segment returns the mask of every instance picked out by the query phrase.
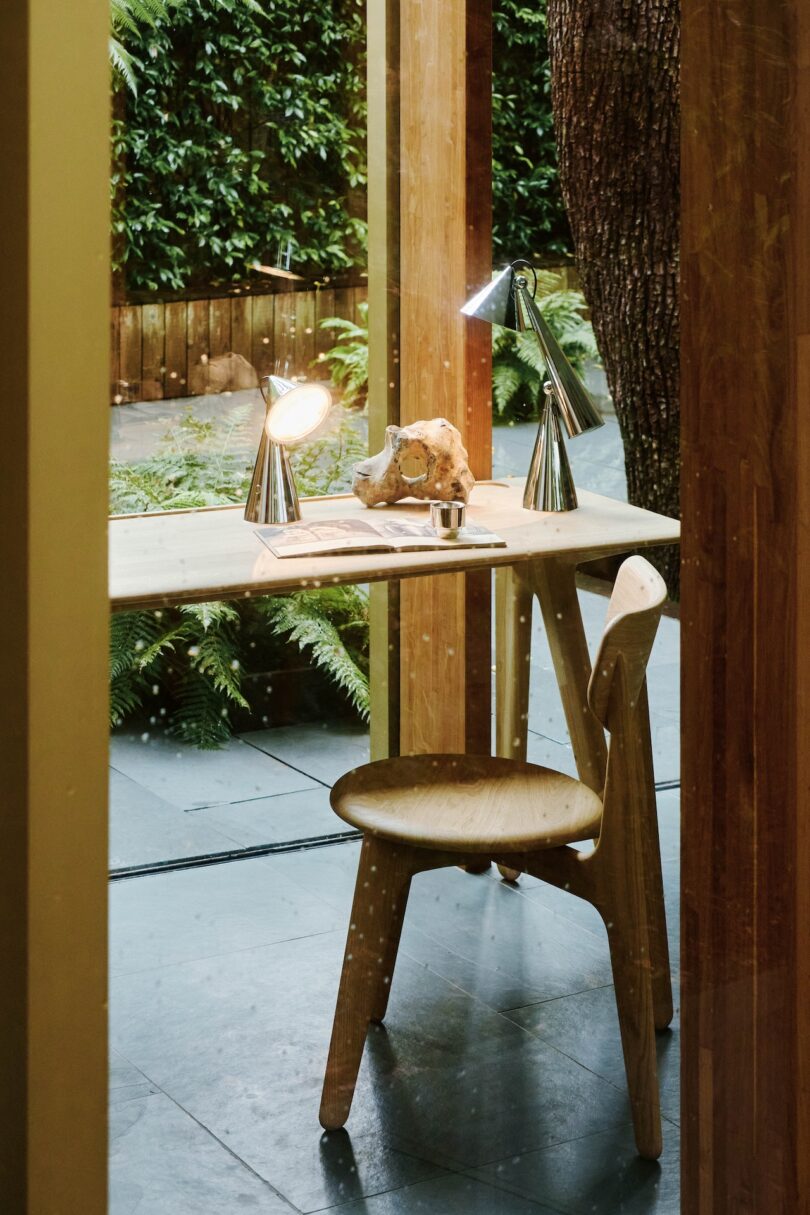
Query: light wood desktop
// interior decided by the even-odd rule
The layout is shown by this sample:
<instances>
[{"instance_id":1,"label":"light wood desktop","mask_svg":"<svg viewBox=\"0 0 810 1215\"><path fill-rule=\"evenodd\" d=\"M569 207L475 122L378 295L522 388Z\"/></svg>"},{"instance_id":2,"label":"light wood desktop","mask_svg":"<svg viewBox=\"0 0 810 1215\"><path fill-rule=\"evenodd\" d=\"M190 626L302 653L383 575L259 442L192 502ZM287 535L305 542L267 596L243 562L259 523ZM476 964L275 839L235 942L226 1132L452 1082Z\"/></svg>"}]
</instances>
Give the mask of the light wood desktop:
<instances>
[{"instance_id":1,"label":"light wood desktop","mask_svg":"<svg viewBox=\"0 0 810 1215\"><path fill-rule=\"evenodd\" d=\"M350 554L277 559L257 537L254 527L243 520L240 506L114 517L110 522L110 597L113 610L133 610L258 595L288 593L305 587L399 579L460 571L497 569L497 753L511 758L525 755L529 676L531 598L538 594L581 780L598 793L603 788L606 751L603 729L587 705L587 690L591 667L576 593L575 566L591 559L679 541L679 522L608 498L579 490L579 509L563 514L543 514L522 509L522 481L477 483L468 506L468 520L486 525L506 542L505 547L398 553ZM307 499L302 504L304 519L367 517L368 511L352 495ZM379 508L395 516L428 516L428 505L410 502Z\"/></svg>"}]
</instances>

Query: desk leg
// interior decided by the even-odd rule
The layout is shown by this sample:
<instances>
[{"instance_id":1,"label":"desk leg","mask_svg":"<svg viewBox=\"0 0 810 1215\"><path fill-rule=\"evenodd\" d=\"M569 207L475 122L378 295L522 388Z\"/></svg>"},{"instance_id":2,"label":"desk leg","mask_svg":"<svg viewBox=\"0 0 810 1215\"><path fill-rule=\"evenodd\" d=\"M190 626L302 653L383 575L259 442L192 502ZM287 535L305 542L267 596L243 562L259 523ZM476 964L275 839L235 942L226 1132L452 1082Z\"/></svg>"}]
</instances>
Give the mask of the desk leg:
<instances>
[{"instance_id":1,"label":"desk leg","mask_svg":"<svg viewBox=\"0 0 810 1215\"><path fill-rule=\"evenodd\" d=\"M495 569L496 608L496 755L506 758L526 760L529 698L533 593L523 567L506 566ZM520 872L498 864L499 873L507 881L517 881Z\"/></svg>"},{"instance_id":2,"label":"desk leg","mask_svg":"<svg viewBox=\"0 0 810 1215\"><path fill-rule=\"evenodd\" d=\"M533 593L524 570L516 566L506 566L496 569L496 755L507 758L526 760L531 648L531 628Z\"/></svg>"},{"instance_id":3,"label":"desk leg","mask_svg":"<svg viewBox=\"0 0 810 1215\"><path fill-rule=\"evenodd\" d=\"M604 731L587 704L587 691L591 667L576 589L576 574L574 565L546 557L533 563L531 567L531 584L539 599L580 780L602 796L604 786L607 752Z\"/></svg>"}]
</instances>

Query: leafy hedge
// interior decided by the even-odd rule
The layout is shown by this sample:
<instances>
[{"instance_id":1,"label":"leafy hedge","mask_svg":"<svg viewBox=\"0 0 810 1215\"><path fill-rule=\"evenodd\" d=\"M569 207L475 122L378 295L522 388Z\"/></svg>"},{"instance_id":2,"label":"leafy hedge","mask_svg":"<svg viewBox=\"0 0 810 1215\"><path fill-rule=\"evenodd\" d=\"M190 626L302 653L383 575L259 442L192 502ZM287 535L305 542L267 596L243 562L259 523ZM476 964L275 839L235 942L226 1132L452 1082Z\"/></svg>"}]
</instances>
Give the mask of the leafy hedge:
<instances>
[{"instance_id":1,"label":"leafy hedge","mask_svg":"<svg viewBox=\"0 0 810 1215\"><path fill-rule=\"evenodd\" d=\"M550 76L546 30L546 0L528 4L515 0L493 0L493 244L496 263L519 257L546 257L571 251L571 237L559 187L556 150L550 95Z\"/></svg>"},{"instance_id":2,"label":"leafy hedge","mask_svg":"<svg viewBox=\"0 0 810 1215\"><path fill-rule=\"evenodd\" d=\"M360 264L365 260L365 145L364 26L362 0L332 0L326 5L274 0L259 15L240 0L185 0L169 18L125 36L126 49L139 63L136 73L137 91L121 89L118 98L126 113L113 122L113 198L116 253L129 289L196 288L239 279L254 260L275 261L278 243L295 238L297 268L341 270Z\"/></svg>"},{"instance_id":3,"label":"leafy hedge","mask_svg":"<svg viewBox=\"0 0 810 1215\"><path fill-rule=\"evenodd\" d=\"M328 5L299 0L268 0L259 12L243 0L183 0L165 20L120 30L121 44L133 63L137 92L119 84L113 132L113 215L115 259L129 290L201 289L242 278L253 261L275 262L278 246L294 241L296 269L309 273L337 273L365 266L365 8L363 0L331 0ZM558 253L568 248L567 226L558 191L548 81L544 0L529 5L513 0L496 0L494 16L494 258Z\"/></svg>"}]
</instances>

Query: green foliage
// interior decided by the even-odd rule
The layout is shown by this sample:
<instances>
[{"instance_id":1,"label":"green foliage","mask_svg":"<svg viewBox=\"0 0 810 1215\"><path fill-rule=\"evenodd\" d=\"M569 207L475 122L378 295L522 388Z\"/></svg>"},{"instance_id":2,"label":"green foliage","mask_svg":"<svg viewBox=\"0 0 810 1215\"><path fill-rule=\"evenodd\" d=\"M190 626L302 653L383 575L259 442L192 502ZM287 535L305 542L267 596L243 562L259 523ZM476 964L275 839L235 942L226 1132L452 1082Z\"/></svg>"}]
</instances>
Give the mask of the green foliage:
<instances>
[{"instance_id":1,"label":"green foliage","mask_svg":"<svg viewBox=\"0 0 810 1215\"><path fill-rule=\"evenodd\" d=\"M543 382L547 377L544 360L534 334L493 327L493 403L497 417L504 421L525 421L539 418ZM584 318L585 302L581 293L567 290L547 290L556 281L554 275L538 273L538 307L572 366L581 372L587 360L598 360L599 356L591 324Z\"/></svg>"},{"instance_id":2,"label":"green foliage","mask_svg":"<svg viewBox=\"0 0 810 1215\"><path fill-rule=\"evenodd\" d=\"M278 0L260 7L254 0L113 0L113 59L129 87L118 100L125 114L114 122L112 191L115 258L129 290L204 288L241 279L256 261L274 263L279 246L293 240L297 270L317 274L352 270L365 265L366 112L365 107L365 14L361 0L333 0L328 6ZM559 192L549 88L544 1L496 0L494 7L493 146L494 252L496 263L509 258L553 255L570 250L570 237Z\"/></svg>"},{"instance_id":3,"label":"green foliage","mask_svg":"<svg viewBox=\"0 0 810 1215\"><path fill-rule=\"evenodd\" d=\"M308 648L312 658L346 693L363 719L367 721L369 714L368 660L368 596L353 585L297 594L286 598L269 598L264 601L264 609L275 635L286 635L302 649Z\"/></svg>"},{"instance_id":4,"label":"green foliage","mask_svg":"<svg viewBox=\"0 0 810 1215\"><path fill-rule=\"evenodd\" d=\"M124 85L137 94L137 70L142 68L142 63L126 49L122 41L125 36L138 36L144 27L154 27L158 20L169 20L171 0L110 0L110 15L111 29L109 41L109 55L116 86Z\"/></svg>"},{"instance_id":5,"label":"green foliage","mask_svg":"<svg viewBox=\"0 0 810 1215\"><path fill-rule=\"evenodd\" d=\"M368 636L367 597L356 587L331 587L321 591L305 591L284 598L258 597L231 603L207 603L153 611L121 613L113 617L110 647L111 724L118 725L136 714L146 712L152 725L164 727L174 736L203 748L218 747L232 735L234 709L252 710L243 690L243 674L267 669L280 661L282 650L294 641L345 693L361 717L368 716ZM227 417L199 418L191 406L167 432L154 456L134 464L111 464L111 509L113 513L197 507L245 501L257 441L250 407L235 408ZM351 465L366 453L359 433L344 417L327 437L306 446L296 454L298 487L303 494L339 492L349 485Z\"/></svg>"},{"instance_id":6,"label":"green foliage","mask_svg":"<svg viewBox=\"0 0 810 1215\"><path fill-rule=\"evenodd\" d=\"M520 257L528 258L570 252L571 239L559 188L556 151L550 95L550 75L546 33L546 0L530 4L515 0L494 0L493 15L493 242L496 264Z\"/></svg>"},{"instance_id":7,"label":"green foliage","mask_svg":"<svg viewBox=\"0 0 810 1215\"><path fill-rule=\"evenodd\" d=\"M545 367L539 345L531 333L520 334L508 329L493 326L493 400L496 418L506 422L539 419L543 383L546 377ZM574 369L581 371L588 360L598 361L599 356L591 324L585 317L586 304L581 292L556 289L557 275L538 271L537 305ZM344 404L365 401L368 389L368 328L334 318L321 322L324 326L338 330L342 336L340 342L324 355L324 361L329 365L333 380L344 386Z\"/></svg>"},{"instance_id":8,"label":"green foliage","mask_svg":"<svg viewBox=\"0 0 810 1215\"><path fill-rule=\"evenodd\" d=\"M357 0L334 0L328 5L302 5L296 0L275 0L263 10L242 0L182 0L168 13L121 29L121 46L137 67L137 94L129 90L123 100L126 116L113 122L113 229L128 289L150 290L208 286L240 279L256 261L274 262L279 242L294 241L298 270L346 270L365 261L365 128L363 8Z\"/></svg>"},{"instance_id":9,"label":"green foliage","mask_svg":"<svg viewBox=\"0 0 810 1215\"><path fill-rule=\"evenodd\" d=\"M364 302L357 305L363 324L359 325L351 321L335 317L323 319L320 327L340 333L340 340L319 360L327 363L332 383L342 389L342 404L347 407L364 406L368 388L368 303Z\"/></svg>"}]
</instances>

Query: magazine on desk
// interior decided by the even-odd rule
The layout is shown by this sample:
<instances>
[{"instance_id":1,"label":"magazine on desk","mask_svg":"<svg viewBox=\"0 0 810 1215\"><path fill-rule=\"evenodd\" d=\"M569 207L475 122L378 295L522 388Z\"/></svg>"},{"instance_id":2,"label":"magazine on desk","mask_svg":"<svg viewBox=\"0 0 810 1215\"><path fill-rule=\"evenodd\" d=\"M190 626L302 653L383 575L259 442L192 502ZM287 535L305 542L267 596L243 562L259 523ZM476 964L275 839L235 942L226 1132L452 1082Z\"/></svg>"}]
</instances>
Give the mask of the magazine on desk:
<instances>
[{"instance_id":1,"label":"magazine on desk","mask_svg":"<svg viewBox=\"0 0 810 1215\"><path fill-rule=\"evenodd\" d=\"M504 547L506 542L485 527L469 523L452 537L439 537L429 522L403 519L373 520L352 518L332 520L304 521L289 525L256 528L260 540L279 558L363 552L407 552L479 547Z\"/></svg>"}]
</instances>

